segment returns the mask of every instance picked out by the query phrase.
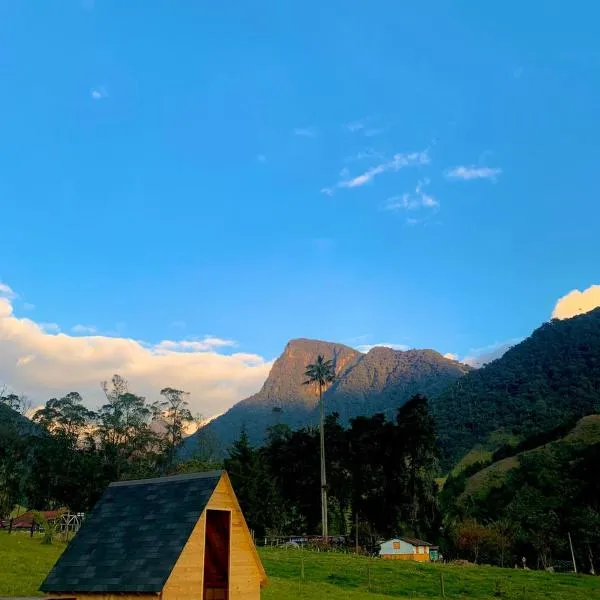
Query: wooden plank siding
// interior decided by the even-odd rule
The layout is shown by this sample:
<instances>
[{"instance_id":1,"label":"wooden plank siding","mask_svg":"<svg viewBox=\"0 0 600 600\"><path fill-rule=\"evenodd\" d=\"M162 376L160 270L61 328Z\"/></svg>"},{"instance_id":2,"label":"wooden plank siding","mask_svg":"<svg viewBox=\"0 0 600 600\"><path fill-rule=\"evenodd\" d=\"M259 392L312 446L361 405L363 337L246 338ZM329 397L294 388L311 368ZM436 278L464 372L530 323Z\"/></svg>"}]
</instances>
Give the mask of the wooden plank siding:
<instances>
[{"instance_id":1,"label":"wooden plank siding","mask_svg":"<svg viewBox=\"0 0 600 600\"><path fill-rule=\"evenodd\" d=\"M383 554L379 556L385 560L400 560L407 561L426 562L430 560L429 554Z\"/></svg>"}]
</instances>

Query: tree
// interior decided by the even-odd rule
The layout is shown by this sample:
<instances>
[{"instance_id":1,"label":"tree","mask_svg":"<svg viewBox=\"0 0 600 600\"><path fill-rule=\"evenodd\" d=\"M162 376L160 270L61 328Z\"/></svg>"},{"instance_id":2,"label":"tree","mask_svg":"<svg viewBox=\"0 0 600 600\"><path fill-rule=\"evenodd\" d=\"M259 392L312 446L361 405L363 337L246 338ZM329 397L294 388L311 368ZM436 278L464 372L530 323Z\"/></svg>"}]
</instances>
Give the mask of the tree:
<instances>
[{"instance_id":1,"label":"tree","mask_svg":"<svg viewBox=\"0 0 600 600\"><path fill-rule=\"evenodd\" d=\"M172 468L177 450L182 444L185 425L194 421L188 403L185 399L190 393L177 389L168 387L162 389L160 393L165 399L165 401L158 403L166 422L167 440L167 454L169 467Z\"/></svg>"},{"instance_id":2,"label":"tree","mask_svg":"<svg viewBox=\"0 0 600 600\"><path fill-rule=\"evenodd\" d=\"M331 360L326 360L322 355L318 355L316 362L306 366L305 376L308 378L304 383L306 385L313 385L318 389L320 416L320 450L321 492L322 534L326 541L328 537L328 521L327 498L326 470L325 465L325 442L324 419L323 391L334 380L335 376L333 364Z\"/></svg>"},{"instance_id":3,"label":"tree","mask_svg":"<svg viewBox=\"0 0 600 600\"><path fill-rule=\"evenodd\" d=\"M87 409L83 404L83 400L80 394L76 392L72 392L59 399L54 398L49 400L43 409L39 409L33 416L33 420L55 435L64 435L74 447L84 435L89 432L89 427L96 416L94 412Z\"/></svg>"},{"instance_id":4,"label":"tree","mask_svg":"<svg viewBox=\"0 0 600 600\"><path fill-rule=\"evenodd\" d=\"M281 526L285 519L285 512L280 494L274 478L271 474L265 452L262 448L256 449L251 446L245 429L242 429L239 439L234 443L224 464L225 468L230 476L232 484L249 525L258 537L263 537L271 532L281 534Z\"/></svg>"},{"instance_id":5,"label":"tree","mask_svg":"<svg viewBox=\"0 0 600 600\"><path fill-rule=\"evenodd\" d=\"M129 392L127 380L118 375L113 375L110 385L105 381L101 385L108 401L99 411L97 433L101 453L108 473L115 479L120 479L125 476L142 477L154 474L159 464L164 463L161 453L161 439L151 426L158 417L156 406L147 404L145 398Z\"/></svg>"},{"instance_id":6,"label":"tree","mask_svg":"<svg viewBox=\"0 0 600 600\"><path fill-rule=\"evenodd\" d=\"M437 455L435 423L430 413L427 398L417 393L398 410L396 421L397 425L397 444L402 450L406 475L406 488L407 510L403 516L408 522L413 533L424 535L431 526L437 517L436 490L433 474L436 470Z\"/></svg>"},{"instance_id":7,"label":"tree","mask_svg":"<svg viewBox=\"0 0 600 600\"><path fill-rule=\"evenodd\" d=\"M31 401L23 394L19 395L12 393L6 394L6 386L2 386L0 389L0 403L23 415L31 408Z\"/></svg>"},{"instance_id":8,"label":"tree","mask_svg":"<svg viewBox=\"0 0 600 600\"><path fill-rule=\"evenodd\" d=\"M490 536L487 528L473 519L467 519L457 525L455 531L455 539L456 545L459 550L468 551L472 556L476 564L482 548Z\"/></svg>"}]
</instances>

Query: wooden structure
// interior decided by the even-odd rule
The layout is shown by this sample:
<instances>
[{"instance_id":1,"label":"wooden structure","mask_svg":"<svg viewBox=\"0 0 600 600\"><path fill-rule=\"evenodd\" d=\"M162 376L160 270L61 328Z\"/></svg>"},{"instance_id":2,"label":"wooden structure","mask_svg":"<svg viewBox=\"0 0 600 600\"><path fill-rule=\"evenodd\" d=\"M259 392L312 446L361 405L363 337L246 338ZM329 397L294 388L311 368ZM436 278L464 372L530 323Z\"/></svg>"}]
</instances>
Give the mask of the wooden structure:
<instances>
[{"instance_id":1,"label":"wooden structure","mask_svg":"<svg viewBox=\"0 0 600 600\"><path fill-rule=\"evenodd\" d=\"M431 560L430 551L433 545L422 540L404 537L398 537L380 543L380 547L379 556L384 559L401 560L410 560L420 562L425 562Z\"/></svg>"},{"instance_id":2,"label":"wooden structure","mask_svg":"<svg viewBox=\"0 0 600 600\"><path fill-rule=\"evenodd\" d=\"M47 596L58 599L97 600L241 600L260 600L260 587L266 583L266 575L227 474L220 471L116 483L110 485L40 588Z\"/></svg>"}]
</instances>

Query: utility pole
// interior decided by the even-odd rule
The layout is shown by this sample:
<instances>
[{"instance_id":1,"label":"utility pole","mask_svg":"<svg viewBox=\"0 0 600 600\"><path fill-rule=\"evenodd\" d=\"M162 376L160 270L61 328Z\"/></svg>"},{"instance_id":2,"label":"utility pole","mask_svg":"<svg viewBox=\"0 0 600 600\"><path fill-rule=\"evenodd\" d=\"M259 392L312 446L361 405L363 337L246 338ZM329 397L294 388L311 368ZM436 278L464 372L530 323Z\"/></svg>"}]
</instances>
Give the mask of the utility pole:
<instances>
[{"instance_id":1,"label":"utility pole","mask_svg":"<svg viewBox=\"0 0 600 600\"><path fill-rule=\"evenodd\" d=\"M573 566L575 574L577 574L577 568L574 554L572 542L570 532L568 532L568 536L571 554L572 558Z\"/></svg>"}]
</instances>

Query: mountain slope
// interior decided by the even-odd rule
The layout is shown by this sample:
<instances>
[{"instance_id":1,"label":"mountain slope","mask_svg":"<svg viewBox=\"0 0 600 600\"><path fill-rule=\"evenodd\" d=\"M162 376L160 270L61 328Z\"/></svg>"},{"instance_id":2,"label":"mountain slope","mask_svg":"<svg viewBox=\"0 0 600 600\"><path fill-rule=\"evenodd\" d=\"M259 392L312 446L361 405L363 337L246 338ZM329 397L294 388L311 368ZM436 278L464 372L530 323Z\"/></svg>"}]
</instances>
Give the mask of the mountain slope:
<instances>
[{"instance_id":1,"label":"mountain slope","mask_svg":"<svg viewBox=\"0 0 600 600\"><path fill-rule=\"evenodd\" d=\"M600 308L591 312L566 320L554 320L541 326L528 338L512 348L502 357L480 369L472 372L449 387L433 400L432 408L436 418L444 465L448 467L477 444L485 444L492 433L498 438L500 433L524 438L536 433L549 430L570 419L600 411Z\"/></svg>"},{"instance_id":2,"label":"mountain slope","mask_svg":"<svg viewBox=\"0 0 600 600\"><path fill-rule=\"evenodd\" d=\"M396 351L388 348L378 347L365 354L340 344L314 340L298 339L289 342L281 356L276 360L262 389L256 394L240 402L206 427L216 435L223 447L228 447L239 435L244 426L252 442L262 444L267 427L279 422L285 423L294 428L317 423L317 398L314 387L303 385L306 365L314 361L319 354L333 359L337 381L325 392L324 399L327 413L338 412L343 423L355 416L384 412L391 416L409 397L418 392L430 395L439 394L447 385L471 369L467 366L445 358L433 350ZM193 449L195 439L193 435L186 443L189 452Z\"/></svg>"}]
</instances>

